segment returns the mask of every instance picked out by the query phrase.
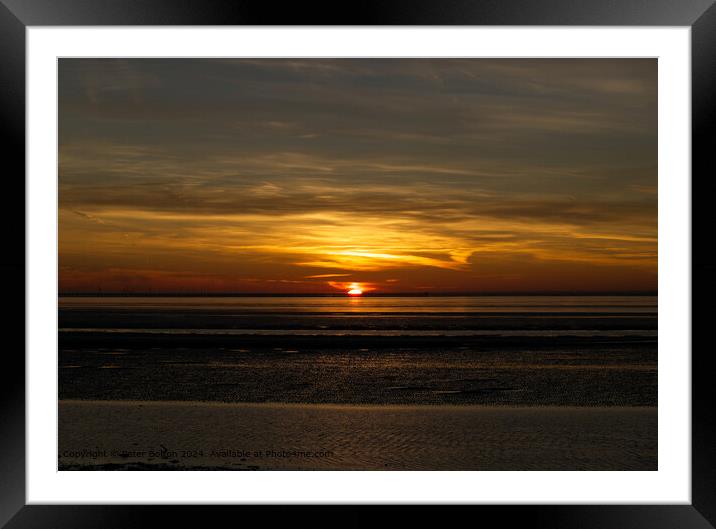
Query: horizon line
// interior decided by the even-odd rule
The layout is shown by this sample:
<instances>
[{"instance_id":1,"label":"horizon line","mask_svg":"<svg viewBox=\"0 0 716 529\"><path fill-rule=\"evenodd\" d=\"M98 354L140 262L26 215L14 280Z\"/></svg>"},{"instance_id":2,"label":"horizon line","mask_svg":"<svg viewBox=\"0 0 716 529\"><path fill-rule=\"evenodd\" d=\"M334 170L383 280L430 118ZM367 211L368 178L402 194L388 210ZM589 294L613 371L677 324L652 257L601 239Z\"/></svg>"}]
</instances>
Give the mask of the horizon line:
<instances>
[{"instance_id":1,"label":"horizon line","mask_svg":"<svg viewBox=\"0 0 716 529\"><path fill-rule=\"evenodd\" d=\"M461 292L450 291L446 292L364 292L360 297L447 297L508 296L658 296L658 291L526 291L504 292L477 292L471 291ZM284 293L262 292L183 292L179 291L159 292L59 292L57 297L350 297L345 292L327 293Z\"/></svg>"}]
</instances>

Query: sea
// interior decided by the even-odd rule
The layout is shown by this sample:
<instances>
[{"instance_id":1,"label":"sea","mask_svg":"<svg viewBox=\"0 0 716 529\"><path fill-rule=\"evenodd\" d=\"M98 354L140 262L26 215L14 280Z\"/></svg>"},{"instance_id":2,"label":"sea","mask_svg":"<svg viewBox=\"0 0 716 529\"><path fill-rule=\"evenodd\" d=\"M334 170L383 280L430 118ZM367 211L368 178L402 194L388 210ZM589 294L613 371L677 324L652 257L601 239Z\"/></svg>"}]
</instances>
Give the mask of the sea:
<instances>
[{"instance_id":1,"label":"sea","mask_svg":"<svg viewBox=\"0 0 716 529\"><path fill-rule=\"evenodd\" d=\"M656 296L367 296L333 296L60 296L58 304L59 338L58 367L59 399L77 400L182 401L266 403L396 404L528 406L657 406L658 300Z\"/></svg>"}]
</instances>

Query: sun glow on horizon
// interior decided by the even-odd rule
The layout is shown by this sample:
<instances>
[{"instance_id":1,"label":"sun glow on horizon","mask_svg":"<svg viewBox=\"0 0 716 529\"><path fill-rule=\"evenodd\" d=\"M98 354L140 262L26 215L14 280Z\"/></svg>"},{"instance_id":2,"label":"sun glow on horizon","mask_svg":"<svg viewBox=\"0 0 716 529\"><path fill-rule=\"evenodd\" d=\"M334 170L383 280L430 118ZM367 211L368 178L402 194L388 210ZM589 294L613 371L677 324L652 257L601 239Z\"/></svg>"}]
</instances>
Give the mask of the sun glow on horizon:
<instances>
[{"instance_id":1,"label":"sun glow on horizon","mask_svg":"<svg viewBox=\"0 0 716 529\"><path fill-rule=\"evenodd\" d=\"M361 287L358 283L352 283L349 288L347 292L348 295L353 296L359 296L363 294L363 291Z\"/></svg>"}]
</instances>

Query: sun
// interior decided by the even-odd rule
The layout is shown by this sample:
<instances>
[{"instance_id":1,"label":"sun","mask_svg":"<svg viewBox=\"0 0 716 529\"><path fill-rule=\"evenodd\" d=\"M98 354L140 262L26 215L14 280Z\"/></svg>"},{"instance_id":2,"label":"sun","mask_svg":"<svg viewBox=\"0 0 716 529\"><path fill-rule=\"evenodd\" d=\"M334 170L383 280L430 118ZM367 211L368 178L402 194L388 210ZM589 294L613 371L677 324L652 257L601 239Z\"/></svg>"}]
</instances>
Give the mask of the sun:
<instances>
[{"instance_id":1,"label":"sun","mask_svg":"<svg viewBox=\"0 0 716 529\"><path fill-rule=\"evenodd\" d=\"M349 288L347 292L348 295L353 296L359 296L363 294L363 291L361 287L358 283L352 283Z\"/></svg>"}]
</instances>

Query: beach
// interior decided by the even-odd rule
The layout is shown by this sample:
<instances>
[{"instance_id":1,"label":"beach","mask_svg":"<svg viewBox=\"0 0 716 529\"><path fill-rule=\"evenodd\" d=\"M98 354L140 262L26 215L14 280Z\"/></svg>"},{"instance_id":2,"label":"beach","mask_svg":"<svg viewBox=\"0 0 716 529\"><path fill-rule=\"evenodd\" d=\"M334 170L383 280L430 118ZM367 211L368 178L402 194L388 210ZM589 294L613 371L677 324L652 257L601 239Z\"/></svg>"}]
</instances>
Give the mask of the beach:
<instances>
[{"instance_id":1,"label":"beach","mask_svg":"<svg viewBox=\"0 0 716 529\"><path fill-rule=\"evenodd\" d=\"M522 407L378 405L265 404L184 402L61 401L59 407L60 427L59 470L504 470L657 470L656 409L652 407Z\"/></svg>"},{"instance_id":2,"label":"beach","mask_svg":"<svg viewBox=\"0 0 716 529\"><path fill-rule=\"evenodd\" d=\"M59 344L59 468L63 470L349 470L657 470L657 349L655 298L365 298L70 298L61 300Z\"/></svg>"}]
</instances>

